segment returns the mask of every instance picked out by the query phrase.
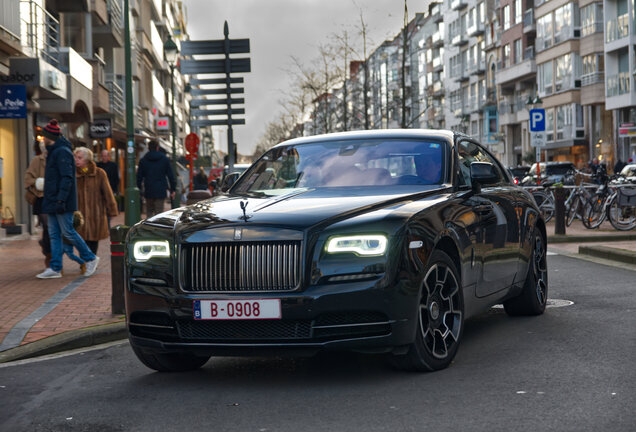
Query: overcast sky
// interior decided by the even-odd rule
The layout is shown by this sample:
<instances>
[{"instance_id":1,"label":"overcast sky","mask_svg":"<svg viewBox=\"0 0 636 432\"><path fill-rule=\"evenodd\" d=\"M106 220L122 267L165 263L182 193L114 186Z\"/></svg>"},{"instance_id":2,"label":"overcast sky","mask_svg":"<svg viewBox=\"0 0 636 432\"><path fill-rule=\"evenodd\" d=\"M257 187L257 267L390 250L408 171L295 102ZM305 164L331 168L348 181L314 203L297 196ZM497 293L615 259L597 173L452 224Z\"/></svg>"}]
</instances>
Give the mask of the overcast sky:
<instances>
[{"instance_id":1,"label":"overcast sky","mask_svg":"<svg viewBox=\"0 0 636 432\"><path fill-rule=\"evenodd\" d=\"M251 48L251 73L242 75L245 79L245 96L246 124L234 126L234 138L240 154L251 154L263 133L268 122L276 118L278 113L282 112L279 101L282 97L281 91L289 85L290 77L286 71L291 69L291 56L297 57L306 65L318 55L318 45L328 43L330 34L340 34L346 29L350 37L354 37L360 22L360 7L367 26L367 52L371 52L383 41L398 33L403 24L404 0L184 0L187 12L189 35L194 40L223 39L223 21L228 20L230 39L250 38ZM225 128L215 128L214 137L218 149L226 151L227 139ZM415 12L422 12L426 1L408 0L409 19L413 18Z\"/></svg>"}]
</instances>

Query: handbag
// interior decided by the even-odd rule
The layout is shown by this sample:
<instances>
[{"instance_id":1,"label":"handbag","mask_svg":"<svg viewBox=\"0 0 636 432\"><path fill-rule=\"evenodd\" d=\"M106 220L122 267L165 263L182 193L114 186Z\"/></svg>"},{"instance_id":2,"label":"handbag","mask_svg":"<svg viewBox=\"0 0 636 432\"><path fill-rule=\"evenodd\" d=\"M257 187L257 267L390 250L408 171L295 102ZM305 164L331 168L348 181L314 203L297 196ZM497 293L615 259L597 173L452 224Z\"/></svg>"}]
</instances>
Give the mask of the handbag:
<instances>
[{"instance_id":1,"label":"handbag","mask_svg":"<svg viewBox=\"0 0 636 432\"><path fill-rule=\"evenodd\" d=\"M618 188L618 198L617 198L619 206L624 207L632 207L636 206L636 188Z\"/></svg>"},{"instance_id":2,"label":"handbag","mask_svg":"<svg viewBox=\"0 0 636 432\"><path fill-rule=\"evenodd\" d=\"M38 198L38 197L32 190L32 186L28 188L27 187L25 194L25 200L32 206L34 206Z\"/></svg>"},{"instance_id":3,"label":"handbag","mask_svg":"<svg viewBox=\"0 0 636 432\"><path fill-rule=\"evenodd\" d=\"M11 209L7 206L2 214L1 223L1 227L3 228L12 227L16 225L15 222L15 218L13 213Z\"/></svg>"}]
</instances>

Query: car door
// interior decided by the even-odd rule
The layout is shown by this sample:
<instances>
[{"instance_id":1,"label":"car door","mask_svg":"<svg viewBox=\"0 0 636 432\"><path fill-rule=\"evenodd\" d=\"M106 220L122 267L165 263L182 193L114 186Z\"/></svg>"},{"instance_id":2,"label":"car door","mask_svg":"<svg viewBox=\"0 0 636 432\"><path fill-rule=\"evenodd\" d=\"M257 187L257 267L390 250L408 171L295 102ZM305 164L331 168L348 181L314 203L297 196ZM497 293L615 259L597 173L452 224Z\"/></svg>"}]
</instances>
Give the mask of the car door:
<instances>
[{"instance_id":1,"label":"car door","mask_svg":"<svg viewBox=\"0 0 636 432\"><path fill-rule=\"evenodd\" d=\"M513 188L500 163L480 145L468 139L462 139L457 144L458 162L465 182L472 187L470 176L470 165L474 162L487 162L492 164L499 175L499 181L493 184L484 186L479 189L472 189L470 201L474 211L479 219L479 227L482 232L477 238L479 243L475 245L477 259L481 260L482 275L476 286L476 295L481 298L507 288L512 284L516 274L519 260L519 231L518 216L516 210L517 204L514 197Z\"/></svg>"}]
</instances>

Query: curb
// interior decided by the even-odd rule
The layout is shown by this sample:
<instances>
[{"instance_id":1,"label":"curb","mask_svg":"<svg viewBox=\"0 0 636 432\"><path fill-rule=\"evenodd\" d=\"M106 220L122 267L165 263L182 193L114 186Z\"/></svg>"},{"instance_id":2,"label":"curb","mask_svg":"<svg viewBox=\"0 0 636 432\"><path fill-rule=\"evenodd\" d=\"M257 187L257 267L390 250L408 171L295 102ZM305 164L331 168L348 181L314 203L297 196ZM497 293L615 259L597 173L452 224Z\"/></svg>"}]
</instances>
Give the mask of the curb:
<instances>
[{"instance_id":1,"label":"curb","mask_svg":"<svg viewBox=\"0 0 636 432\"><path fill-rule=\"evenodd\" d=\"M636 234L615 234L583 235L569 235L548 235L548 243L586 243L595 242L618 241L629 241L636 240Z\"/></svg>"},{"instance_id":2,"label":"curb","mask_svg":"<svg viewBox=\"0 0 636 432\"><path fill-rule=\"evenodd\" d=\"M3 363L71 350L124 339L128 338L128 332L125 321L115 323L68 331L60 334L55 335L27 344L1 352L0 353L0 363Z\"/></svg>"},{"instance_id":3,"label":"curb","mask_svg":"<svg viewBox=\"0 0 636 432\"><path fill-rule=\"evenodd\" d=\"M621 262L633 265L636 265L636 252L628 250L615 248L604 246L579 246L579 254L594 256L600 258Z\"/></svg>"}]
</instances>

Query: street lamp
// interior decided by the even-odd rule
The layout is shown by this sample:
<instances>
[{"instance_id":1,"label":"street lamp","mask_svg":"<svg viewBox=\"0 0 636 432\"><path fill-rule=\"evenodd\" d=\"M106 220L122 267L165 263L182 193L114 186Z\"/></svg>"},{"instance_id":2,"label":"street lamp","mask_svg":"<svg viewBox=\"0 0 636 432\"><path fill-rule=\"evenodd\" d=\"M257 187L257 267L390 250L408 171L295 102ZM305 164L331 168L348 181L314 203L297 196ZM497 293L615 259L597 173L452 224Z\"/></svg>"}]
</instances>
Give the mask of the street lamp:
<instances>
[{"instance_id":1,"label":"street lamp","mask_svg":"<svg viewBox=\"0 0 636 432\"><path fill-rule=\"evenodd\" d=\"M174 101L175 97L174 80L174 70L178 59L179 51L177 46L170 35L164 44L164 56L170 67L171 97L171 124L172 146L172 162L173 172L175 176L175 180L179 179L179 174L177 170L177 160L175 136L176 132L175 125L175 114ZM180 206L181 196L180 186L177 181L177 184L174 197L172 203L172 208L176 208Z\"/></svg>"}]
</instances>

